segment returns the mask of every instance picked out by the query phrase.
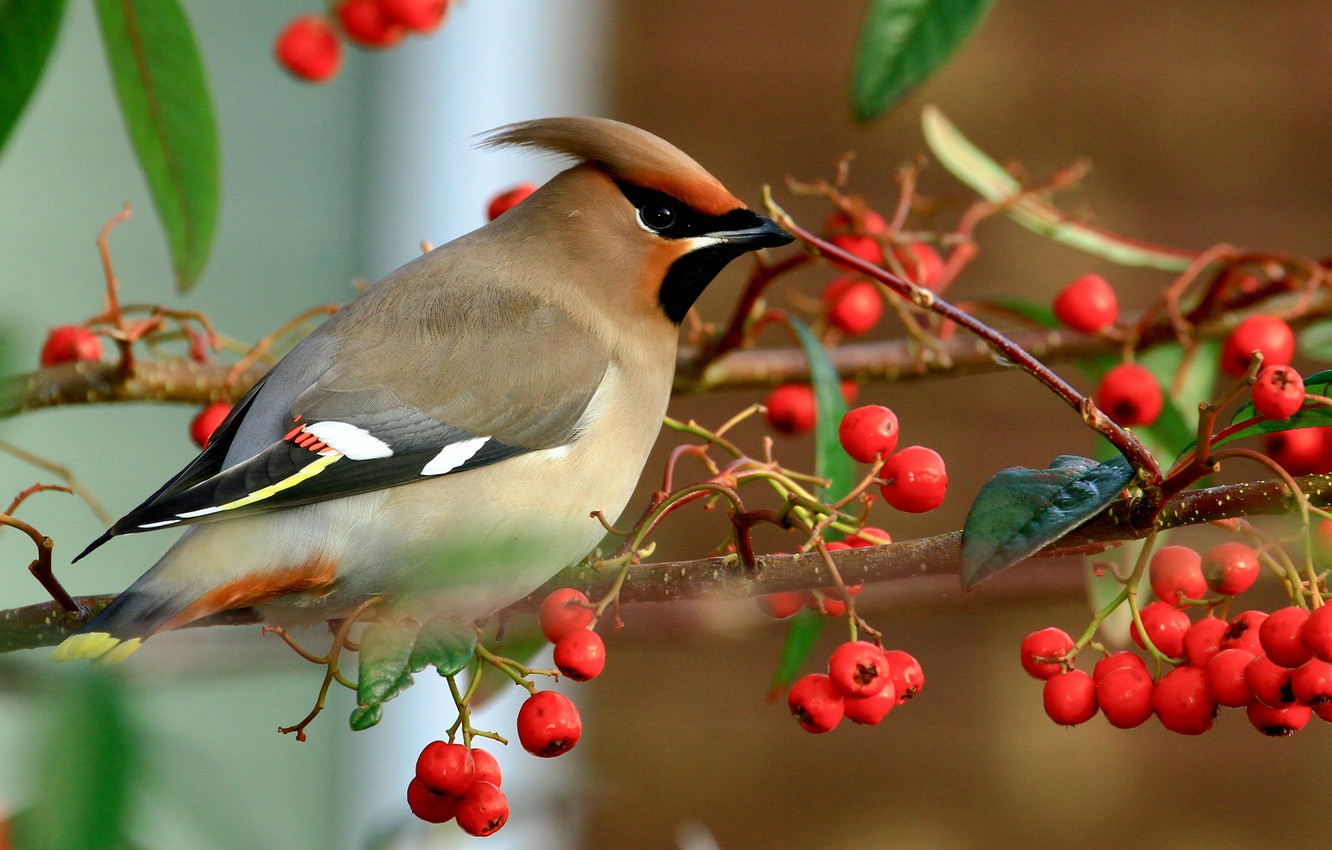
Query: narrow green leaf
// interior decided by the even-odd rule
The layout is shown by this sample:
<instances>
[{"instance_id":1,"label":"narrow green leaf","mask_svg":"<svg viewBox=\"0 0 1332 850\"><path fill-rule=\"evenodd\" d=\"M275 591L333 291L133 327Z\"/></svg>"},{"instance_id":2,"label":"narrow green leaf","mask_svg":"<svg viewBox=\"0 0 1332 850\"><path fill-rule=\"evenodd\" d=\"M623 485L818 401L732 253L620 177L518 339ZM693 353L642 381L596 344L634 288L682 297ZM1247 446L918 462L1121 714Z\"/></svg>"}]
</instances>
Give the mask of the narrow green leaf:
<instances>
[{"instance_id":1,"label":"narrow green leaf","mask_svg":"<svg viewBox=\"0 0 1332 850\"><path fill-rule=\"evenodd\" d=\"M66 0L0 0L0 151L2 151L39 81L54 46L66 5Z\"/></svg>"},{"instance_id":2,"label":"narrow green leaf","mask_svg":"<svg viewBox=\"0 0 1332 850\"><path fill-rule=\"evenodd\" d=\"M362 633L359 652L359 668L357 686L357 706L351 717L352 728L358 730L374 725L382 716L381 705L412 685L412 671L409 665L420 626L412 621L371 623Z\"/></svg>"},{"instance_id":3,"label":"narrow green leaf","mask_svg":"<svg viewBox=\"0 0 1332 850\"><path fill-rule=\"evenodd\" d=\"M1113 501L1133 477L1133 470L1125 458L1117 457L1104 463L1085 458L1064 455L1056 458L1049 469L1041 470L1013 467L1000 472L983 485L969 511L962 532L962 580L968 590L998 572L1032 555L1099 513Z\"/></svg>"},{"instance_id":4,"label":"narrow green leaf","mask_svg":"<svg viewBox=\"0 0 1332 850\"><path fill-rule=\"evenodd\" d=\"M939 69L961 46L988 12L993 0L872 0L864 18L854 59L852 86L852 104L856 121L866 122L877 117L904 98L909 92Z\"/></svg>"},{"instance_id":5,"label":"narrow green leaf","mask_svg":"<svg viewBox=\"0 0 1332 850\"><path fill-rule=\"evenodd\" d=\"M815 611L803 610L796 613L789 621L785 640L779 662L770 684L769 698L774 699L789 687L799 675L808 660L823 629L824 618Z\"/></svg>"},{"instance_id":6,"label":"narrow green leaf","mask_svg":"<svg viewBox=\"0 0 1332 850\"><path fill-rule=\"evenodd\" d=\"M419 672L429 665L434 665L441 676L454 675L462 671L473 658L476 641L475 629L468 623L458 619L437 618L425 624L416 638L409 660L409 667L412 672Z\"/></svg>"},{"instance_id":7,"label":"narrow green leaf","mask_svg":"<svg viewBox=\"0 0 1332 850\"><path fill-rule=\"evenodd\" d=\"M1186 270L1194 258L1189 252L1136 242L1073 220L1049 203L1031 196L1027 196L1006 205L1005 213L1033 232L1074 248L1122 265L1147 267L1174 272ZM926 141L934 155L953 175L987 200L1002 203L1010 202L1020 194L1022 186L1004 168L976 147L934 106L927 104L922 113L922 123Z\"/></svg>"},{"instance_id":8,"label":"narrow green leaf","mask_svg":"<svg viewBox=\"0 0 1332 850\"><path fill-rule=\"evenodd\" d=\"M96 7L115 89L128 132L168 240L179 292L189 291L203 271L214 235L219 203L219 159L217 130L201 58L191 28L177 0L96 0Z\"/></svg>"},{"instance_id":9,"label":"narrow green leaf","mask_svg":"<svg viewBox=\"0 0 1332 850\"><path fill-rule=\"evenodd\" d=\"M994 307L1025 319L1041 328L1052 329L1059 329L1062 325L1055 316L1051 305L1018 298L994 298L981 300L982 304L993 305Z\"/></svg>"}]
</instances>

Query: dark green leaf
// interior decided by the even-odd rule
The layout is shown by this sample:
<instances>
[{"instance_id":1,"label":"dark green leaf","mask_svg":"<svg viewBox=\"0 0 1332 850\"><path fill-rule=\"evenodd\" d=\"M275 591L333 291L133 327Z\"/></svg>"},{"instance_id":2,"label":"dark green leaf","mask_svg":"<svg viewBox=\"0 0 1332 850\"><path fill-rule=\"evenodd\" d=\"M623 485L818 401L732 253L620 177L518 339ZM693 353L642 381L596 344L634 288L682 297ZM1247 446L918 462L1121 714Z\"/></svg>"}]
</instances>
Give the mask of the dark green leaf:
<instances>
[{"instance_id":1,"label":"dark green leaf","mask_svg":"<svg viewBox=\"0 0 1332 850\"><path fill-rule=\"evenodd\" d=\"M964 43L992 5L992 0L872 0L863 21L854 61L852 88L853 111L857 121L864 122L874 119L901 100L913 89L934 73Z\"/></svg>"},{"instance_id":2,"label":"dark green leaf","mask_svg":"<svg viewBox=\"0 0 1332 850\"><path fill-rule=\"evenodd\" d=\"M815 611L801 610L794 615L789 622L785 641L778 666L770 684L769 697L774 699L794 682L806 663L823 629L824 618Z\"/></svg>"},{"instance_id":3,"label":"dark green leaf","mask_svg":"<svg viewBox=\"0 0 1332 850\"><path fill-rule=\"evenodd\" d=\"M382 703L398 695L412 684L412 671L409 666L420 625L412 621L372 623L362 632L359 653L359 669L357 685L357 708L352 712L351 723L353 729L364 729L377 723L382 715L380 708Z\"/></svg>"},{"instance_id":4,"label":"dark green leaf","mask_svg":"<svg viewBox=\"0 0 1332 850\"><path fill-rule=\"evenodd\" d=\"M371 705L356 707L351 713L349 720L350 728L354 731L362 731L377 725L383 718L383 703L377 702Z\"/></svg>"},{"instance_id":5,"label":"dark green leaf","mask_svg":"<svg viewBox=\"0 0 1332 850\"><path fill-rule=\"evenodd\" d=\"M219 201L219 162L217 131L200 55L191 28L177 0L96 0L96 6L116 92L128 132L167 237L179 291L190 290L204 268L214 235Z\"/></svg>"},{"instance_id":6,"label":"dark green leaf","mask_svg":"<svg viewBox=\"0 0 1332 850\"><path fill-rule=\"evenodd\" d=\"M66 0L0 0L0 151L4 147L40 79L55 42L66 5Z\"/></svg>"},{"instance_id":7,"label":"dark green leaf","mask_svg":"<svg viewBox=\"0 0 1332 850\"><path fill-rule=\"evenodd\" d=\"M1121 456L1101 464L1086 458L1065 455L1055 458L1050 469L1038 470L1016 467L1003 470L983 485L969 511L962 533L962 582L969 589L996 573L1032 555L1099 513L1115 499L1133 477L1132 467Z\"/></svg>"},{"instance_id":8,"label":"dark green leaf","mask_svg":"<svg viewBox=\"0 0 1332 850\"><path fill-rule=\"evenodd\" d=\"M412 672L419 672L429 665L435 665L440 675L449 676L461 672L473 658L476 644L476 633L471 624L460 620L439 618L430 621L422 627L410 656L409 667Z\"/></svg>"}]
</instances>

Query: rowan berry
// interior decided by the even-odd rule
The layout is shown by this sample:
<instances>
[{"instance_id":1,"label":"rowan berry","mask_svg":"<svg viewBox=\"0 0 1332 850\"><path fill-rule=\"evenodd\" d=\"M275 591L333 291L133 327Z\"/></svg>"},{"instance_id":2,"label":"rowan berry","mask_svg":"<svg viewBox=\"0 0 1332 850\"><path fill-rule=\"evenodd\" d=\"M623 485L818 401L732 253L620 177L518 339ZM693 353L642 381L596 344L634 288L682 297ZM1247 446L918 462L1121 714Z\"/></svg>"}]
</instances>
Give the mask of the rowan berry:
<instances>
[{"instance_id":1,"label":"rowan berry","mask_svg":"<svg viewBox=\"0 0 1332 850\"><path fill-rule=\"evenodd\" d=\"M534 183L525 182L517 185L512 188L493 197L489 202L487 209L487 215L489 222L494 220L534 193L537 187Z\"/></svg>"},{"instance_id":2,"label":"rowan berry","mask_svg":"<svg viewBox=\"0 0 1332 850\"><path fill-rule=\"evenodd\" d=\"M1231 619L1226 631L1222 638L1221 649L1237 648L1246 650L1255 656L1262 653L1260 638L1260 628L1268 615L1263 612L1251 610L1242 612Z\"/></svg>"},{"instance_id":3,"label":"rowan berry","mask_svg":"<svg viewBox=\"0 0 1332 850\"><path fill-rule=\"evenodd\" d=\"M938 285L942 277L944 262L938 251L928 243L916 241L893 247L893 256L902 268L904 279L925 289L934 290Z\"/></svg>"},{"instance_id":4,"label":"rowan berry","mask_svg":"<svg viewBox=\"0 0 1332 850\"><path fill-rule=\"evenodd\" d=\"M1271 707L1254 700L1246 707L1246 714L1251 724L1263 734L1272 737L1288 737L1303 728L1308 722L1312 712L1310 707L1296 703L1279 707Z\"/></svg>"},{"instance_id":5,"label":"rowan berry","mask_svg":"<svg viewBox=\"0 0 1332 850\"><path fill-rule=\"evenodd\" d=\"M66 325L51 328L40 352L40 363L43 368L65 363L100 360L102 353L101 339L86 328L72 325Z\"/></svg>"},{"instance_id":6,"label":"rowan berry","mask_svg":"<svg viewBox=\"0 0 1332 850\"><path fill-rule=\"evenodd\" d=\"M1105 373L1095 393L1095 404L1117 424L1127 427L1152 424L1157 418L1164 407L1164 394L1154 375L1146 367L1133 363L1121 363Z\"/></svg>"},{"instance_id":7,"label":"rowan berry","mask_svg":"<svg viewBox=\"0 0 1332 850\"><path fill-rule=\"evenodd\" d=\"M1203 558L1202 565L1203 574L1209 588L1220 595L1233 596L1244 592L1250 588L1256 580L1259 572L1259 562L1256 552L1246 544L1236 541L1230 541L1218 545L1209 550Z\"/></svg>"},{"instance_id":8,"label":"rowan berry","mask_svg":"<svg viewBox=\"0 0 1332 850\"><path fill-rule=\"evenodd\" d=\"M882 691L885 684L892 684L887 660L882 649L870 642L857 640L839 645L832 653L828 665L828 675L834 686L844 697L867 697Z\"/></svg>"},{"instance_id":9,"label":"rowan berry","mask_svg":"<svg viewBox=\"0 0 1332 850\"><path fill-rule=\"evenodd\" d=\"M1325 604L1313 611L1305 622L1301 630L1301 638L1307 648L1321 660L1332 662L1332 604Z\"/></svg>"},{"instance_id":10,"label":"rowan berry","mask_svg":"<svg viewBox=\"0 0 1332 850\"><path fill-rule=\"evenodd\" d=\"M517 730L520 743L527 752L543 758L556 757L572 749L580 739L582 729L580 716L574 704L566 697L556 691L538 691L526 700L520 708L517 718Z\"/></svg>"},{"instance_id":11,"label":"rowan berry","mask_svg":"<svg viewBox=\"0 0 1332 850\"><path fill-rule=\"evenodd\" d=\"M475 781L482 781L489 782L498 787L502 785L502 773L496 757L488 751L476 748L470 750L475 766Z\"/></svg>"},{"instance_id":12,"label":"rowan berry","mask_svg":"<svg viewBox=\"0 0 1332 850\"><path fill-rule=\"evenodd\" d=\"M937 508L945 499L948 481L944 461L936 451L920 446L909 446L894 453L886 460L879 474L885 483L879 488L882 496L889 505L904 512L923 513Z\"/></svg>"},{"instance_id":13,"label":"rowan berry","mask_svg":"<svg viewBox=\"0 0 1332 850\"><path fill-rule=\"evenodd\" d=\"M1096 686L1091 676L1084 671L1075 669L1066 672L1058 673L1046 680L1043 691L1043 699L1045 711L1052 720L1060 725L1073 726L1083 723L1095 715L1097 710L1096 693Z\"/></svg>"},{"instance_id":14,"label":"rowan berry","mask_svg":"<svg viewBox=\"0 0 1332 850\"><path fill-rule=\"evenodd\" d=\"M1271 661L1281 666L1291 668L1298 667L1312 658L1312 652L1302 641L1302 630L1311 613L1306 609L1295 606L1289 606L1272 612L1260 626L1260 642L1264 652Z\"/></svg>"},{"instance_id":15,"label":"rowan berry","mask_svg":"<svg viewBox=\"0 0 1332 850\"><path fill-rule=\"evenodd\" d=\"M860 548L891 543L892 539L888 532L878 527L864 526L855 533L847 536L844 542L852 548Z\"/></svg>"},{"instance_id":16,"label":"rowan berry","mask_svg":"<svg viewBox=\"0 0 1332 850\"><path fill-rule=\"evenodd\" d=\"M887 233L888 227L886 220L879 214L871 210L857 211L853 216L844 211L840 210L831 214L825 222L825 230L832 235L843 232L861 232L873 235L883 235Z\"/></svg>"},{"instance_id":17,"label":"rowan berry","mask_svg":"<svg viewBox=\"0 0 1332 850\"><path fill-rule=\"evenodd\" d=\"M1189 665L1203 668L1211 658L1220 651L1221 643L1229 626L1228 622L1216 617L1206 617L1193 624L1185 633L1183 641L1183 655Z\"/></svg>"},{"instance_id":18,"label":"rowan berry","mask_svg":"<svg viewBox=\"0 0 1332 850\"><path fill-rule=\"evenodd\" d=\"M1322 427L1307 427L1281 431L1265 434L1263 439L1264 453L1293 476L1317 473L1332 467L1329 463L1327 455L1328 448L1327 429Z\"/></svg>"},{"instance_id":19,"label":"rowan berry","mask_svg":"<svg viewBox=\"0 0 1332 850\"><path fill-rule=\"evenodd\" d=\"M1318 659L1314 658L1294 670L1291 679L1291 691L1297 701L1306 705L1319 706L1332 703L1332 664Z\"/></svg>"},{"instance_id":20,"label":"rowan berry","mask_svg":"<svg viewBox=\"0 0 1332 850\"><path fill-rule=\"evenodd\" d=\"M1210 694L1219 705L1235 708L1244 707L1252 701L1252 695L1248 686L1245 673L1248 665L1256 657L1246 649L1223 649L1209 660L1204 669L1206 685Z\"/></svg>"},{"instance_id":21,"label":"rowan berry","mask_svg":"<svg viewBox=\"0 0 1332 850\"><path fill-rule=\"evenodd\" d=\"M213 435L232 410L232 405L224 402L217 402L204 407L192 420L190 426L190 434L193 441L202 449L207 447Z\"/></svg>"},{"instance_id":22,"label":"rowan berry","mask_svg":"<svg viewBox=\"0 0 1332 850\"><path fill-rule=\"evenodd\" d=\"M449 0L378 0L387 16L414 31L421 32L429 31L441 25L448 10Z\"/></svg>"},{"instance_id":23,"label":"rowan berry","mask_svg":"<svg viewBox=\"0 0 1332 850\"><path fill-rule=\"evenodd\" d=\"M839 439L844 450L854 459L863 463L872 463L878 456L889 457L896 447L900 432L898 420L894 412L889 408L877 405L867 405L850 409L843 417L839 425Z\"/></svg>"},{"instance_id":24,"label":"rowan berry","mask_svg":"<svg viewBox=\"0 0 1332 850\"><path fill-rule=\"evenodd\" d=\"M561 588L550 593L542 602L539 611L539 622L541 630L550 642L557 643L566 635L578 630L587 628L592 622L595 615L588 599L581 591L571 588Z\"/></svg>"},{"instance_id":25,"label":"rowan berry","mask_svg":"<svg viewBox=\"0 0 1332 850\"><path fill-rule=\"evenodd\" d=\"M1192 667L1178 667L1163 676L1152 689L1152 707L1163 726L1171 731L1182 734L1197 735L1208 731L1214 723L1217 705L1206 688L1203 671Z\"/></svg>"},{"instance_id":26,"label":"rowan berry","mask_svg":"<svg viewBox=\"0 0 1332 850\"><path fill-rule=\"evenodd\" d=\"M826 674L808 674L795 682L788 693L787 702L792 715L805 730L817 734L828 732L838 724L844 715L844 699Z\"/></svg>"},{"instance_id":27,"label":"rowan berry","mask_svg":"<svg viewBox=\"0 0 1332 850\"><path fill-rule=\"evenodd\" d=\"M814 392L811 386L803 384L786 384L778 387L771 391L764 403L770 425L778 432L790 436L798 436L813 429L816 421L816 404Z\"/></svg>"},{"instance_id":28,"label":"rowan berry","mask_svg":"<svg viewBox=\"0 0 1332 850\"><path fill-rule=\"evenodd\" d=\"M770 593L759 598L770 616L776 619L784 619L792 616L803 608L809 606L813 601L812 595L804 591Z\"/></svg>"},{"instance_id":29,"label":"rowan berry","mask_svg":"<svg viewBox=\"0 0 1332 850\"><path fill-rule=\"evenodd\" d=\"M1067 327L1083 333L1097 333L1114 324L1118 316L1118 303L1114 291L1102 276L1094 274L1085 274L1070 283L1056 296L1053 307L1056 318Z\"/></svg>"},{"instance_id":30,"label":"rowan berry","mask_svg":"<svg viewBox=\"0 0 1332 850\"><path fill-rule=\"evenodd\" d=\"M1109 723L1117 728L1126 729L1139 726L1153 714L1152 700L1153 680L1144 667L1128 666L1111 669L1096 683L1095 692L1096 702Z\"/></svg>"},{"instance_id":31,"label":"rowan berry","mask_svg":"<svg viewBox=\"0 0 1332 850\"><path fill-rule=\"evenodd\" d=\"M1187 614L1165 602L1156 601L1140 609L1140 616L1145 633L1157 650L1168 657L1177 658L1182 657L1184 637L1191 625ZM1138 646L1145 648L1142 632L1136 622L1132 625L1131 634Z\"/></svg>"},{"instance_id":32,"label":"rowan berry","mask_svg":"<svg viewBox=\"0 0 1332 850\"><path fill-rule=\"evenodd\" d=\"M1287 365L1266 365L1259 371L1252 389L1252 395L1255 411L1265 418L1276 420L1286 419L1294 414L1303 406L1306 396L1304 383L1299 373Z\"/></svg>"},{"instance_id":33,"label":"rowan berry","mask_svg":"<svg viewBox=\"0 0 1332 850\"><path fill-rule=\"evenodd\" d=\"M895 688L890 678L878 693L868 696L844 698L844 715L846 719L861 725L878 725L897 703L897 696Z\"/></svg>"},{"instance_id":34,"label":"rowan berry","mask_svg":"<svg viewBox=\"0 0 1332 850\"><path fill-rule=\"evenodd\" d=\"M1020 658L1023 669L1034 678L1047 680L1061 671L1062 665L1060 661L1074 646L1074 642L1070 635L1060 629L1053 627L1043 629L1030 633L1023 638L1020 648Z\"/></svg>"},{"instance_id":35,"label":"rowan berry","mask_svg":"<svg viewBox=\"0 0 1332 850\"><path fill-rule=\"evenodd\" d=\"M1291 703L1295 700L1291 684L1292 670L1274 663L1264 654L1259 654L1245 667L1245 680L1254 699L1271 707L1280 707Z\"/></svg>"},{"instance_id":36,"label":"rowan berry","mask_svg":"<svg viewBox=\"0 0 1332 850\"><path fill-rule=\"evenodd\" d=\"M882 245L872 235L845 233L832 236L827 241L838 248L872 265L878 266L884 263L884 255ZM849 264L836 263L845 268L850 268Z\"/></svg>"},{"instance_id":37,"label":"rowan berry","mask_svg":"<svg viewBox=\"0 0 1332 850\"><path fill-rule=\"evenodd\" d=\"M1093 679L1098 682L1114 670L1124 668L1140 669L1146 672L1146 666L1141 657L1130 651L1121 651L1102 656L1093 667Z\"/></svg>"},{"instance_id":38,"label":"rowan berry","mask_svg":"<svg viewBox=\"0 0 1332 850\"><path fill-rule=\"evenodd\" d=\"M1238 324L1224 342L1221 357L1221 366L1224 373L1235 378L1243 375L1249 365L1252 352L1257 350L1262 352L1264 366L1290 364L1295 350L1295 337L1289 325L1277 317L1259 314L1247 317Z\"/></svg>"},{"instance_id":39,"label":"rowan berry","mask_svg":"<svg viewBox=\"0 0 1332 850\"><path fill-rule=\"evenodd\" d=\"M474 781L476 771L474 759L469 749L461 744L434 741L424 747L416 762L416 779L435 792L457 798L462 796Z\"/></svg>"},{"instance_id":40,"label":"rowan berry","mask_svg":"<svg viewBox=\"0 0 1332 850\"><path fill-rule=\"evenodd\" d=\"M444 823L454 817L458 801L456 797L435 792L418 779L412 779L407 788L407 800L409 808L417 818L430 823Z\"/></svg>"},{"instance_id":41,"label":"rowan berry","mask_svg":"<svg viewBox=\"0 0 1332 850\"><path fill-rule=\"evenodd\" d=\"M1195 550L1187 546L1172 545L1162 547L1153 553L1149 567L1149 580L1154 593L1161 600L1178 607L1182 606L1184 599L1200 599L1206 595L1207 587L1201 568L1201 555Z\"/></svg>"},{"instance_id":42,"label":"rowan berry","mask_svg":"<svg viewBox=\"0 0 1332 850\"><path fill-rule=\"evenodd\" d=\"M363 47L378 49L390 47L400 42L406 33L406 28L388 16L379 0L341 0L337 6L337 14L343 30L352 41Z\"/></svg>"},{"instance_id":43,"label":"rowan berry","mask_svg":"<svg viewBox=\"0 0 1332 850\"><path fill-rule=\"evenodd\" d=\"M606 659L604 642L600 635L589 629L577 629L565 635L554 646L554 663L559 670L572 680L580 682L587 681L596 677L604 670Z\"/></svg>"},{"instance_id":44,"label":"rowan berry","mask_svg":"<svg viewBox=\"0 0 1332 850\"><path fill-rule=\"evenodd\" d=\"M509 807L506 796L500 788L488 781L477 781L467 791L458 803L455 816L458 824L469 835L481 837L493 834L505 825L509 816Z\"/></svg>"},{"instance_id":45,"label":"rowan berry","mask_svg":"<svg viewBox=\"0 0 1332 850\"><path fill-rule=\"evenodd\" d=\"M923 688L925 679L921 665L912 655L902 650L886 650L884 654L887 660L891 679L896 695L896 703L901 704L917 695Z\"/></svg>"},{"instance_id":46,"label":"rowan berry","mask_svg":"<svg viewBox=\"0 0 1332 850\"><path fill-rule=\"evenodd\" d=\"M827 314L829 323L847 335L856 336L866 333L878 323L883 311L883 298L878 289L872 282L862 280L853 282L842 290L830 303Z\"/></svg>"},{"instance_id":47,"label":"rowan berry","mask_svg":"<svg viewBox=\"0 0 1332 850\"><path fill-rule=\"evenodd\" d=\"M323 15L307 14L292 20L280 33L275 43L274 49L277 60L291 74L310 82L324 82L332 78L339 70L341 59L341 47L336 33L329 21Z\"/></svg>"}]
</instances>

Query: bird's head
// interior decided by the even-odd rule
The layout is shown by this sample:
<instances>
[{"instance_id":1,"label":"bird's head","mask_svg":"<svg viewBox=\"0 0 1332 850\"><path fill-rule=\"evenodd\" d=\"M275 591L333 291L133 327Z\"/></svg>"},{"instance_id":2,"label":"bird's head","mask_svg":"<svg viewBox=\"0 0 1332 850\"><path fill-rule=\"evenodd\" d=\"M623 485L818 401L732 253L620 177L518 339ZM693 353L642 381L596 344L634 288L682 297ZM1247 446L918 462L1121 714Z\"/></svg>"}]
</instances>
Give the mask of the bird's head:
<instances>
[{"instance_id":1,"label":"bird's head","mask_svg":"<svg viewBox=\"0 0 1332 850\"><path fill-rule=\"evenodd\" d=\"M572 157L578 163L555 177L533 195L492 223L516 234L538 233L557 247L559 262L574 264L572 279L587 289L581 294L625 316L627 310L677 325L712 279L733 259L748 251L787 244L794 238L770 219L752 212L694 160L669 143L639 128L605 118L559 117L512 124L491 132L481 144L485 146L521 146Z\"/></svg>"}]
</instances>

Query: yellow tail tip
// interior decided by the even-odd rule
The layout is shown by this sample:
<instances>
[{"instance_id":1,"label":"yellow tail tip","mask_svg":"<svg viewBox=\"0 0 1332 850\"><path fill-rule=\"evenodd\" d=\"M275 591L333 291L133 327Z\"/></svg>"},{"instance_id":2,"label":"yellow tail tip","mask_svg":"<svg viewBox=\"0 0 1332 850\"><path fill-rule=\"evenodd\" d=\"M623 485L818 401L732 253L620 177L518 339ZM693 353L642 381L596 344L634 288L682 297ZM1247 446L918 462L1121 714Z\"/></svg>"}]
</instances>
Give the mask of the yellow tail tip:
<instances>
[{"instance_id":1,"label":"yellow tail tip","mask_svg":"<svg viewBox=\"0 0 1332 850\"><path fill-rule=\"evenodd\" d=\"M94 632L72 635L61 643L50 656L51 661L62 662L85 658L99 661L103 664L116 664L122 661L135 651L142 642L139 637L123 641L106 633Z\"/></svg>"}]
</instances>

